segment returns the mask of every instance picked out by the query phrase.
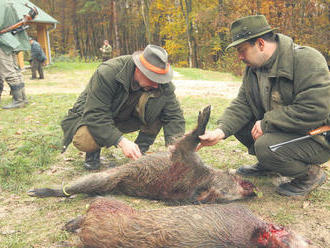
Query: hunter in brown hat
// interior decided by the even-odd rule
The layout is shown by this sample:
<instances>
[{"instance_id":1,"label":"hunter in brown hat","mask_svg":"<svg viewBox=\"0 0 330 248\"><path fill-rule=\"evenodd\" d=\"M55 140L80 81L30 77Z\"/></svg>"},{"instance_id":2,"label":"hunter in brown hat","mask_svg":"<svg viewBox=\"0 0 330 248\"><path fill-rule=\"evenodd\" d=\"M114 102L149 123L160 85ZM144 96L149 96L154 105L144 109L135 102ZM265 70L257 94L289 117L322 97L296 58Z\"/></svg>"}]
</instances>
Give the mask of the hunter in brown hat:
<instances>
[{"instance_id":1,"label":"hunter in brown hat","mask_svg":"<svg viewBox=\"0 0 330 248\"><path fill-rule=\"evenodd\" d=\"M86 152L86 157L84 165L86 169L98 169L100 165L100 155L101 147L119 146L126 157L136 160L144 154L153 143L161 128L163 127L166 147L172 142L174 137L184 134L185 128L185 122L182 111L174 93L175 87L171 81L173 77L173 71L168 61L168 54L163 48L153 45L149 45L142 51L136 52L132 55L121 56L102 63L92 77L86 88L81 94L62 122L61 125L64 133L63 146L64 151L71 142L81 151ZM139 130L139 133L134 143L123 136L128 133Z\"/></svg>"},{"instance_id":2,"label":"hunter in brown hat","mask_svg":"<svg viewBox=\"0 0 330 248\"><path fill-rule=\"evenodd\" d=\"M201 142L198 148L214 145L221 140L233 135L244 145L248 148L249 153L256 156L258 162L251 166L242 166L237 170L238 174L249 176L263 176L276 173L293 179L289 182L278 185L277 192L282 195L291 196L298 196L305 195L326 181L326 174L320 166L330 159L330 142L329 135L316 135L311 138L289 143L273 152L269 146L291 140L305 135L310 131L326 125L330 125L330 79L326 60L318 51L310 47L296 45L289 37L282 34L275 34L263 15L245 17L237 20L231 24L232 43L226 48L235 47L238 53L238 57L247 65L238 96L225 111L218 121L219 127L212 131L207 131L204 135L200 136Z\"/></svg>"}]
</instances>

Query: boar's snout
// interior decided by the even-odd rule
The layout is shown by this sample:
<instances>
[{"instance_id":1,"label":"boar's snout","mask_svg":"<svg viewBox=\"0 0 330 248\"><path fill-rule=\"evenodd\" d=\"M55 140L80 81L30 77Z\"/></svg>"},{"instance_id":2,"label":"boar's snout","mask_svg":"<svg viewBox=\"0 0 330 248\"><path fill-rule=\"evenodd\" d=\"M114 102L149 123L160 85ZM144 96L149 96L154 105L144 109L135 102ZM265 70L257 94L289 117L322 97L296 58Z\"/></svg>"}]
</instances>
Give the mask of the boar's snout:
<instances>
[{"instance_id":1,"label":"boar's snout","mask_svg":"<svg viewBox=\"0 0 330 248\"><path fill-rule=\"evenodd\" d=\"M256 192L258 192L259 191L255 185L249 181L240 179L238 179L238 182L239 184L242 188L242 195L246 197L252 197L256 196Z\"/></svg>"}]
</instances>

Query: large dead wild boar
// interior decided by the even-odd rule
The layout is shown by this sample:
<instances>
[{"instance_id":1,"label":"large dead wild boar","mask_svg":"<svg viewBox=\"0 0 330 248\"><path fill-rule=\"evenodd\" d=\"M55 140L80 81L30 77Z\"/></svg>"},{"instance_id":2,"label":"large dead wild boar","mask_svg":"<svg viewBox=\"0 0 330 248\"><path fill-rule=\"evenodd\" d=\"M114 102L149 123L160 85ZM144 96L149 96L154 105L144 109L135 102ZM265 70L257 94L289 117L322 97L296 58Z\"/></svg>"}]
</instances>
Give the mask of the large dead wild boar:
<instances>
[{"instance_id":1,"label":"large dead wild boar","mask_svg":"<svg viewBox=\"0 0 330 248\"><path fill-rule=\"evenodd\" d=\"M160 247L183 248L207 247L208 248L218 247L243 248L261 247L274 248L301 248L308 247L308 243L300 236L282 227L267 223L255 215L245 207L236 204L227 204L223 205L215 204L182 206L178 207L168 207L163 209L149 210L136 210L119 201L103 198L99 198L94 201L89 208L85 216L79 217L69 222L65 226L66 231L77 232L80 239L85 247L102 248L133 248L137 247L146 248Z\"/></svg>"},{"instance_id":2,"label":"large dead wild boar","mask_svg":"<svg viewBox=\"0 0 330 248\"><path fill-rule=\"evenodd\" d=\"M195 150L199 142L198 136L204 134L209 119L211 108L208 106L199 112L197 127L191 132L187 134L176 142L172 151L168 152L157 153L145 156L138 160L115 168L108 169L104 171L88 175L68 185L64 188L60 187L56 189L46 188L37 188L28 192L29 196L42 197L62 197L80 193L93 194L98 194L119 193L151 199L210 203L215 202L227 202L254 196L255 185L247 181L243 181L239 176L230 174L224 171L206 166L201 160Z\"/></svg>"}]
</instances>

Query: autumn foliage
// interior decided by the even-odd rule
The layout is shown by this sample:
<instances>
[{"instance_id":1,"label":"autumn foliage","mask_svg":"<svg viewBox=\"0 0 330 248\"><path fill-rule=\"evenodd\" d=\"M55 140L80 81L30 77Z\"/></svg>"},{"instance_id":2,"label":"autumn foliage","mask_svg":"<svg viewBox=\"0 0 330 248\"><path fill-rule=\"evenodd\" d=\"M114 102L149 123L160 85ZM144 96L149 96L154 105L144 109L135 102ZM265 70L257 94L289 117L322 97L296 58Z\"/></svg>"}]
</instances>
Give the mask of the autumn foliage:
<instances>
[{"instance_id":1,"label":"autumn foliage","mask_svg":"<svg viewBox=\"0 0 330 248\"><path fill-rule=\"evenodd\" d=\"M37 0L32 1L60 22L55 30L51 32L51 45L54 55L67 54L87 60L93 60L100 56L99 49L104 39L108 39L114 50L114 55L129 54L137 50L142 49L149 43L160 45L166 48L170 55L171 62L178 66L194 67L236 72L241 73L241 68L234 52L225 52L225 48L230 42L229 30L231 22L240 17L248 15L262 14L266 16L271 26L277 27L278 31L293 38L295 42L301 45L309 45L321 51L329 62L330 56L328 41L329 31L328 0Z\"/></svg>"}]
</instances>

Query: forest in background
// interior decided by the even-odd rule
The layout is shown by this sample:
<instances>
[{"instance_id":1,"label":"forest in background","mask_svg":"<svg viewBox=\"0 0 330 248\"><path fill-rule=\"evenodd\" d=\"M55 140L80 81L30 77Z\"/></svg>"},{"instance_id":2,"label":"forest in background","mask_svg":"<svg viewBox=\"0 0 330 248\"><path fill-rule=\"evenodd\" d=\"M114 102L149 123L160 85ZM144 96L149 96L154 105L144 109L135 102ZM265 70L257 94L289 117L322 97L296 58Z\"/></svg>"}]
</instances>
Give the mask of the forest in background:
<instances>
[{"instance_id":1,"label":"forest in background","mask_svg":"<svg viewBox=\"0 0 330 248\"><path fill-rule=\"evenodd\" d=\"M272 27L277 27L278 31L291 37L298 44L311 46L321 51L329 63L330 58L329 45L329 0L30 0L60 22L57 28L50 33L52 54L55 58L59 56L78 57L86 61L94 60L101 56L99 49L102 45L104 39L108 39L113 49L113 56L130 54L137 50L141 50L149 43L162 46L169 52L171 64L182 67L192 67L223 71L230 71L236 74L242 74L242 67L239 63L235 52L225 52L226 46L230 43L231 39L229 31L230 25L235 19L249 15L264 14Z\"/></svg>"}]
</instances>

